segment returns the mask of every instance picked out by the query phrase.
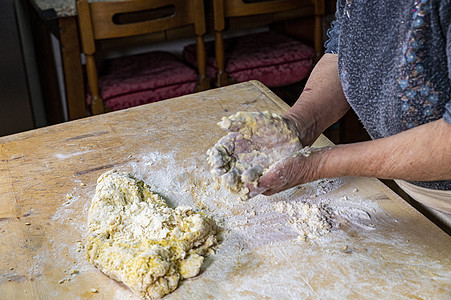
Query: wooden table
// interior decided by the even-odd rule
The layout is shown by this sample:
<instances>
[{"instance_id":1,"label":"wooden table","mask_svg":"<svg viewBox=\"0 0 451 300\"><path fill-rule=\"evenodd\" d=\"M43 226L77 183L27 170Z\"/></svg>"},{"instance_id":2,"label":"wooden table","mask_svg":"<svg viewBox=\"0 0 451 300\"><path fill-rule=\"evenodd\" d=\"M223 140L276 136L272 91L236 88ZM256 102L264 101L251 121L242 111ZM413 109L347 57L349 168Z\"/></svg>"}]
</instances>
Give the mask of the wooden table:
<instances>
[{"instance_id":1,"label":"wooden table","mask_svg":"<svg viewBox=\"0 0 451 300\"><path fill-rule=\"evenodd\" d=\"M3 299L129 299L134 297L124 286L108 278L86 261L84 251L87 212L100 174L111 169L130 172L146 181L172 205L189 205L213 215L224 230L223 239L215 254L207 259L199 276L183 282L167 299L269 299L392 298L415 298L446 299L451 293L451 238L374 178L342 178L319 181L270 197L259 196L246 202L238 200L235 195L215 186L209 175L205 152L225 133L215 124L224 116L240 111L269 111L281 113L288 107L259 82L248 82L191 95L0 138L0 289ZM276 209L289 203L296 205L302 202L327 205L336 215L345 216L330 232L319 238L306 241L298 238L296 218ZM331 143L322 136L315 145L320 147Z\"/></svg>"}]
</instances>

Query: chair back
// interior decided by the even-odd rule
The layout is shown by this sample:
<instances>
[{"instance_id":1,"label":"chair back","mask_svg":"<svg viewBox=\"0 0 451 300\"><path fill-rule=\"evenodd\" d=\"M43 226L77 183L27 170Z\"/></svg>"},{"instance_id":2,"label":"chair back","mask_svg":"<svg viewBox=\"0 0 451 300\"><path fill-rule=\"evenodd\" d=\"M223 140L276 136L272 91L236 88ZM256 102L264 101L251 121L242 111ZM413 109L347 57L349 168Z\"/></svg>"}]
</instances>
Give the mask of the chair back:
<instances>
[{"instance_id":1,"label":"chair back","mask_svg":"<svg viewBox=\"0 0 451 300\"><path fill-rule=\"evenodd\" d=\"M268 14L272 14L288 12L291 18L300 17L292 12L299 11L304 16L315 15L314 34L314 46L317 59L322 53L323 46L322 39L322 18L324 14L325 8L324 0L250 0L246 1L242 0L213 0L215 39L216 60L218 69L216 77L216 85L221 86L227 84L228 78L225 69L224 44L222 34L226 27L226 19L236 17L241 17ZM309 10L307 13L303 12L304 9Z\"/></svg>"},{"instance_id":2,"label":"chair back","mask_svg":"<svg viewBox=\"0 0 451 300\"><path fill-rule=\"evenodd\" d=\"M232 0L227 0L219 1L215 0L215 7L222 4L224 8L224 16L228 17L247 16L261 14L274 13L298 9L308 6L315 6L317 1L313 0L266 0L254 1Z\"/></svg>"},{"instance_id":3,"label":"chair back","mask_svg":"<svg viewBox=\"0 0 451 300\"><path fill-rule=\"evenodd\" d=\"M160 32L192 24L194 28L198 53L198 62L199 84L202 89L206 89L209 82L205 74L205 48L203 37L206 31L204 7L203 0L133 0L89 2L88 0L77 0L79 28L83 52L86 56L86 64L88 81L91 93L91 106L94 114L104 112L104 105L98 91L98 75L93 55L96 51L96 41L110 39L130 37Z\"/></svg>"}]
</instances>

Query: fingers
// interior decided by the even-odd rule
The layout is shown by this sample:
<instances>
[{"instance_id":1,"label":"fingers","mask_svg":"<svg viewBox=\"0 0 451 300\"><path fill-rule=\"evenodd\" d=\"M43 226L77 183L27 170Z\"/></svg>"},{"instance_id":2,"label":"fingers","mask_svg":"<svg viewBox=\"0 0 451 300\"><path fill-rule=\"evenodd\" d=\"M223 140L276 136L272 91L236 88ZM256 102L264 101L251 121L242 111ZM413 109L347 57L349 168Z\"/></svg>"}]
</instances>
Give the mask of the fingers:
<instances>
[{"instance_id":1,"label":"fingers","mask_svg":"<svg viewBox=\"0 0 451 300\"><path fill-rule=\"evenodd\" d=\"M276 163L276 164L271 167L263 173L259 175L258 179L253 182L252 184L248 184L247 187L249 189L248 198L252 198L258 195L263 194L267 196L271 195L277 192L277 189L280 184L281 180L281 173L283 167Z\"/></svg>"},{"instance_id":2,"label":"fingers","mask_svg":"<svg viewBox=\"0 0 451 300\"><path fill-rule=\"evenodd\" d=\"M258 182L252 186L248 187L249 189L249 198L255 197L260 194L264 194L265 196L269 196L285 190L295 186L299 184L296 180L294 174L301 170L300 166L302 165L302 158L297 156L290 156L282 159L274 164L263 174L258 178Z\"/></svg>"},{"instance_id":3,"label":"fingers","mask_svg":"<svg viewBox=\"0 0 451 300\"><path fill-rule=\"evenodd\" d=\"M207 151L207 160L211 167L210 171L213 177L218 179L222 185L228 187L234 191L239 191L244 185L255 181L263 173L264 169L262 165L253 165L250 163L257 160L253 157L257 154L249 150L250 144L243 139L240 133L230 132L228 135L220 139L212 148ZM261 156L262 160L265 156Z\"/></svg>"},{"instance_id":4,"label":"fingers","mask_svg":"<svg viewBox=\"0 0 451 300\"><path fill-rule=\"evenodd\" d=\"M231 158L223 147L219 146L217 147L212 148L207 152L208 156L208 161L210 165L214 168L218 168L226 166L229 162L230 162Z\"/></svg>"},{"instance_id":5,"label":"fingers","mask_svg":"<svg viewBox=\"0 0 451 300\"><path fill-rule=\"evenodd\" d=\"M257 185L257 186L252 185L248 185L247 187L249 191L249 193L247 195L248 199L252 198L261 194L265 194L265 193L267 190L263 187Z\"/></svg>"},{"instance_id":6,"label":"fingers","mask_svg":"<svg viewBox=\"0 0 451 300\"><path fill-rule=\"evenodd\" d=\"M260 177L256 183L247 186L249 190L248 197L252 198L258 195L263 194L267 196L274 194L277 191L273 191L275 186L278 185L279 179L275 174L278 173L278 169L272 168L266 171L266 173Z\"/></svg>"},{"instance_id":7,"label":"fingers","mask_svg":"<svg viewBox=\"0 0 451 300\"><path fill-rule=\"evenodd\" d=\"M247 169L241 170L239 168L233 167L229 170L221 174L219 178L222 185L228 187L236 192L240 191L243 187L247 187L250 191L249 186L256 186L256 180L260 177L264 170L262 166L253 166Z\"/></svg>"},{"instance_id":8,"label":"fingers","mask_svg":"<svg viewBox=\"0 0 451 300\"><path fill-rule=\"evenodd\" d=\"M243 172L241 175L241 181L245 184L253 183L254 182L263 174L264 170L263 166L259 165L255 165L251 167L243 171Z\"/></svg>"},{"instance_id":9,"label":"fingers","mask_svg":"<svg viewBox=\"0 0 451 300\"><path fill-rule=\"evenodd\" d=\"M224 186L228 186L230 188L235 191L238 191L241 185L240 182L240 171L236 168L234 167L220 177L221 184Z\"/></svg>"},{"instance_id":10,"label":"fingers","mask_svg":"<svg viewBox=\"0 0 451 300\"><path fill-rule=\"evenodd\" d=\"M220 168L224 167L228 165L232 159L231 155L234 151L235 143L235 138L232 133L225 136L218 141L212 148L207 151L208 159L207 159L212 168Z\"/></svg>"},{"instance_id":11,"label":"fingers","mask_svg":"<svg viewBox=\"0 0 451 300\"><path fill-rule=\"evenodd\" d=\"M229 133L229 134L225 136L218 141L214 147L215 148L222 149L219 151L225 152L223 153L229 156L234 152L236 136L238 134L234 133Z\"/></svg>"}]
</instances>

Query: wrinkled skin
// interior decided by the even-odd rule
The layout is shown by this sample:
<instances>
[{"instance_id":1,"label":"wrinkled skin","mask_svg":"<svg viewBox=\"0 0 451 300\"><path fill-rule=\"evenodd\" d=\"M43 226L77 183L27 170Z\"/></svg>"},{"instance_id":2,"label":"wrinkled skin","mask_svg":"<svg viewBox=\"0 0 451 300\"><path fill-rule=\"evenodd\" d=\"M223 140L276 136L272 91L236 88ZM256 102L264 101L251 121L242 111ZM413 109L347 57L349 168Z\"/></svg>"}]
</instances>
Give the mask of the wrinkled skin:
<instances>
[{"instance_id":1,"label":"wrinkled skin","mask_svg":"<svg viewBox=\"0 0 451 300\"><path fill-rule=\"evenodd\" d=\"M435 121L427 123L388 137L364 142L338 145L311 151L310 156L299 155L287 157L281 161L275 161L265 173L251 184L245 184L241 189L248 187L247 195L251 196L259 194L270 195L290 187L324 178L331 178L345 176L359 176L416 181L450 180L451 168L451 125L442 118ZM302 93L296 102L283 116L283 120L297 135L304 146L311 146L322 132L341 118L350 108L342 88L338 68L338 55L326 53L316 64L309 77ZM233 145L229 152L219 147L212 152L226 151L225 160L222 164L212 164L215 177L219 178L223 175L228 173L235 163L233 159L239 159L239 154L234 158L232 152L237 153L243 152L238 147L235 151L234 141L238 138L230 135L230 141L223 143L229 147ZM241 181L241 174L236 172L231 183Z\"/></svg>"},{"instance_id":2,"label":"wrinkled skin","mask_svg":"<svg viewBox=\"0 0 451 300\"><path fill-rule=\"evenodd\" d=\"M293 155L284 158L272 165L270 167L258 180L258 184L256 185L248 186L249 190L248 197L251 198L260 194L268 196L275 194L294 187L300 184L311 182L318 179L315 171L318 163L318 154L329 149L329 147L319 148L311 148L307 147Z\"/></svg>"},{"instance_id":3,"label":"wrinkled skin","mask_svg":"<svg viewBox=\"0 0 451 300\"><path fill-rule=\"evenodd\" d=\"M236 192L240 192L244 198L248 197L252 197L267 190L258 185L258 180L262 174L274 164L278 162L282 163L286 159L295 155L302 149L302 145L295 131L290 129L290 127L286 120L279 115L266 112L240 112L222 120L219 124L223 129L228 131L228 134L219 140L208 152L212 176L218 179L223 185Z\"/></svg>"}]
</instances>

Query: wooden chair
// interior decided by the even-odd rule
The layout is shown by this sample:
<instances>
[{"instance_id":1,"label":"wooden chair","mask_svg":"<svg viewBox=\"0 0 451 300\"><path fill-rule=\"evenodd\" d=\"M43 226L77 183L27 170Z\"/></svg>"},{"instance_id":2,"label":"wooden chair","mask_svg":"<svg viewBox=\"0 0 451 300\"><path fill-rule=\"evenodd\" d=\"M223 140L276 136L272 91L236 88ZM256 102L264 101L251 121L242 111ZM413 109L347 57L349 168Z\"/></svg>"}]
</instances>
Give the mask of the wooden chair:
<instances>
[{"instance_id":1,"label":"wooden chair","mask_svg":"<svg viewBox=\"0 0 451 300\"><path fill-rule=\"evenodd\" d=\"M321 56L323 51L322 30L322 18L324 14L325 8L324 0L230 0L213 0L215 40L215 55L217 67L216 78L216 85L221 86L226 85L229 81L226 70L226 60L224 50L223 32L226 28L226 21L233 18L256 16L260 15L269 21L280 21L297 17L314 16L314 36L315 60Z\"/></svg>"},{"instance_id":2,"label":"wooden chair","mask_svg":"<svg viewBox=\"0 0 451 300\"><path fill-rule=\"evenodd\" d=\"M168 84L175 85L192 79L194 71L195 81L190 91L204 90L209 88L210 82L205 73L205 47L203 37L206 30L203 0L135 0L88 2L88 0L77 0L79 27L83 51L86 56L87 75L90 93L90 100L91 110L93 114L103 113L108 105L108 99L103 99L106 87L102 85L102 76L98 77L98 73L95 60L96 44L101 41L146 35L160 32L164 33L171 29L189 25L193 27L196 39L197 57L197 72L169 53L155 52L115 59L110 66L110 70L114 74L104 77L107 86L115 88L116 92L109 93L121 93L129 94L128 102L135 101L136 103L121 103L117 100L113 110L155 101L179 96L181 92L177 91L177 87L168 87ZM159 88L157 83L159 79L162 83L163 95L157 97L158 99L145 99L157 93L155 89ZM122 93L117 87L122 84L129 84ZM133 97L139 97L141 102L137 103ZM145 94L150 91L154 92L150 96ZM145 70L155 67L159 70ZM189 79L182 78L185 74Z\"/></svg>"}]
</instances>

